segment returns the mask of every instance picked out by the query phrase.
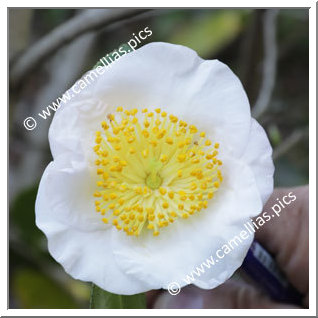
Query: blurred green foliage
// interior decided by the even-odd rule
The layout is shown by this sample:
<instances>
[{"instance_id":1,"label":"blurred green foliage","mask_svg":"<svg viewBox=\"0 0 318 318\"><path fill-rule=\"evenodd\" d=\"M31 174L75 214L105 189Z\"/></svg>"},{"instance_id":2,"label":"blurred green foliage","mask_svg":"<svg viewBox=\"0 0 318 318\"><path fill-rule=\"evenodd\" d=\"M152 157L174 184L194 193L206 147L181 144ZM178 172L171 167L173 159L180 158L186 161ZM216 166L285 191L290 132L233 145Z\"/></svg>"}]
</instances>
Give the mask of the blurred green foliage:
<instances>
[{"instance_id":1,"label":"blurred green foliage","mask_svg":"<svg viewBox=\"0 0 318 318\"><path fill-rule=\"evenodd\" d=\"M200 51L200 56L204 58L216 54L219 50L223 48L236 38L242 29L243 25L243 19L247 12L240 10L236 11L226 10L215 10L191 19L192 20L183 21L170 36L170 43L181 44L190 47L195 47L198 53Z\"/></svg>"},{"instance_id":2,"label":"blurred green foliage","mask_svg":"<svg viewBox=\"0 0 318 318\"><path fill-rule=\"evenodd\" d=\"M66 291L55 281L49 277L39 272L32 269L20 269L22 270L17 270L14 276L12 284L13 292L18 299L22 308L30 309L34 308L51 309L59 309L78 308L78 304L74 300L72 296Z\"/></svg>"},{"instance_id":3,"label":"blurred green foliage","mask_svg":"<svg viewBox=\"0 0 318 318\"><path fill-rule=\"evenodd\" d=\"M146 309L146 298L144 293L133 295L119 295L110 293L104 290L93 284L92 287L90 307L92 309Z\"/></svg>"}]
</instances>

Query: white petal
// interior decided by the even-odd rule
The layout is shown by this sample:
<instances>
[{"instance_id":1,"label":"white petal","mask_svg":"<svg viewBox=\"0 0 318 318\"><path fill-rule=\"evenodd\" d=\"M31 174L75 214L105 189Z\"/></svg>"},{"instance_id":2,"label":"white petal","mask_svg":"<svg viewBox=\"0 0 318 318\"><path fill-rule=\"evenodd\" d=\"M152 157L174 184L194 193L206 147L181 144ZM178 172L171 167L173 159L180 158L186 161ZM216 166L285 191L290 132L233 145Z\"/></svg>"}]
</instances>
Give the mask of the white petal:
<instances>
[{"instance_id":1,"label":"white petal","mask_svg":"<svg viewBox=\"0 0 318 318\"><path fill-rule=\"evenodd\" d=\"M73 168L67 167L63 169L61 163L52 162L47 168L42 177L36 201L36 224L45 234L48 240L48 247L51 254L64 268L66 272L76 279L92 282L108 291L119 294L133 294L142 292L151 289L148 285L124 274L120 269L113 256L110 237L113 230L117 231L114 227L103 224L93 207L92 196L88 189L90 181L83 163L73 163Z\"/></svg>"},{"instance_id":2,"label":"white petal","mask_svg":"<svg viewBox=\"0 0 318 318\"><path fill-rule=\"evenodd\" d=\"M50 142L53 156L68 150L81 152L85 151L93 136L94 131L99 128L101 122L109 112L114 110L116 106L122 106L129 109L135 107L146 107L151 108L160 107L191 123L195 124L222 143L228 153L239 156L247 141L250 119L250 109L247 97L239 80L227 66L216 60L204 61L192 50L182 46L163 43L152 43L122 57L118 60L81 93L58 110L53 120L50 130Z\"/></svg>"},{"instance_id":3,"label":"white petal","mask_svg":"<svg viewBox=\"0 0 318 318\"><path fill-rule=\"evenodd\" d=\"M244 230L243 224L248 221L250 217L257 215L262 210L262 203L256 187L253 174L248 167L240 162L228 159L224 164L224 181L221 187L209 204L208 209L186 220L178 219L171 225L163 229L159 237L154 237L150 234L139 238L129 237L120 233L113 232L112 240L117 261L125 272L146 282L152 282L155 288L166 287L172 282L178 282L181 286L187 284L182 279L214 253L226 242ZM214 266L204 275L194 283L203 288L213 288L227 279L241 264L253 237L252 234L248 239L236 248L232 253L227 255L223 262Z\"/></svg>"},{"instance_id":4,"label":"white petal","mask_svg":"<svg viewBox=\"0 0 318 318\"><path fill-rule=\"evenodd\" d=\"M243 155L240 159L247 163L250 167L254 174L259 192L262 198L263 205L264 205L273 191L273 182L274 166L272 158L272 148L267 137L266 133L256 120L252 118L250 131L248 141Z\"/></svg>"}]
</instances>

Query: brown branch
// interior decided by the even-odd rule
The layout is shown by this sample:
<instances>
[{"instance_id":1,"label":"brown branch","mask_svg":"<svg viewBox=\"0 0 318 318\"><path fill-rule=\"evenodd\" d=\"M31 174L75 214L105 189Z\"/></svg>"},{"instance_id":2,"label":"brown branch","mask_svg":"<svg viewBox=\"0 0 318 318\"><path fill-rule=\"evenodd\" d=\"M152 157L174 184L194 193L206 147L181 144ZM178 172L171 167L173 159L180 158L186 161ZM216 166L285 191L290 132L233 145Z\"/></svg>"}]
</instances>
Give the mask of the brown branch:
<instances>
[{"instance_id":1,"label":"brown branch","mask_svg":"<svg viewBox=\"0 0 318 318\"><path fill-rule=\"evenodd\" d=\"M41 39L27 50L13 65L10 74L10 84L14 86L18 86L22 79L42 61L51 54L66 44L78 37L88 32L108 25L115 22L135 16L146 11L145 9L88 9L53 30L53 31Z\"/></svg>"},{"instance_id":2,"label":"brown branch","mask_svg":"<svg viewBox=\"0 0 318 318\"><path fill-rule=\"evenodd\" d=\"M276 160L280 157L286 153L297 144L302 140L308 135L308 127L304 129L300 129L295 131L280 144L273 152L273 159Z\"/></svg>"},{"instance_id":3,"label":"brown branch","mask_svg":"<svg viewBox=\"0 0 318 318\"><path fill-rule=\"evenodd\" d=\"M275 83L276 75L277 53L276 34L277 22L277 15L279 11L278 9L270 9L265 12L263 25L264 49L263 76L260 91L256 101L255 105L252 110L253 117L257 119L263 115L267 108L269 104L271 98Z\"/></svg>"}]
</instances>

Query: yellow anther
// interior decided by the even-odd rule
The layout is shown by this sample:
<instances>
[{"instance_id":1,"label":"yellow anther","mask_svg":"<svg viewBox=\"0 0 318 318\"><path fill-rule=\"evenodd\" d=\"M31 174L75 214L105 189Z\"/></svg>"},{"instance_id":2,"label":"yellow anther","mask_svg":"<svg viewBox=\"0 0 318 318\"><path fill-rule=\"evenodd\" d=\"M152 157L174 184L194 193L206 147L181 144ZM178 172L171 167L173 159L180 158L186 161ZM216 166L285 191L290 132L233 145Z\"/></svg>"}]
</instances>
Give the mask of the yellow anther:
<instances>
[{"instance_id":1,"label":"yellow anther","mask_svg":"<svg viewBox=\"0 0 318 318\"><path fill-rule=\"evenodd\" d=\"M101 123L101 127L105 130L107 130L109 128L108 124L104 121Z\"/></svg>"},{"instance_id":2,"label":"yellow anther","mask_svg":"<svg viewBox=\"0 0 318 318\"><path fill-rule=\"evenodd\" d=\"M95 145L93 148L93 149L96 153L100 148L100 145L98 144L99 145Z\"/></svg>"},{"instance_id":3,"label":"yellow anther","mask_svg":"<svg viewBox=\"0 0 318 318\"><path fill-rule=\"evenodd\" d=\"M129 151L130 154L132 154L136 153L136 150L134 148L130 148Z\"/></svg>"},{"instance_id":4,"label":"yellow anther","mask_svg":"<svg viewBox=\"0 0 318 318\"><path fill-rule=\"evenodd\" d=\"M167 137L166 139L166 143L170 145L174 144L173 143L173 139L171 137Z\"/></svg>"},{"instance_id":5,"label":"yellow anther","mask_svg":"<svg viewBox=\"0 0 318 318\"><path fill-rule=\"evenodd\" d=\"M127 162L124 160L122 160L118 163L122 166L127 166Z\"/></svg>"},{"instance_id":6,"label":"yellow anther","mask_svg":"<svg viewBox=\"0 0 318 318\"><path fill-rule=\"evenodd\" d=\"M104 171L103 169L97 169L97 173L98 175L102 175Z\"/></svg>"},{"instance_id":7,"label":"yellow anther","mask_svg":"<svg viewBox=\"0 0 318 318\"><path fill-rule=\"evenodd\" d=\"M192 125L189 126L190 132L192 134L197 133L198 130L196 126Z\"/></svg>"},{"instance_id":8,"label":"yellow anther","mask_svg":"<svg viewBox=\"0 0 318 318\"><path fill-rule=\"evenodd\" d=\"M146 208L146 210L149 214L153 214L154 212L154 208L150 207Z\"/></svg>"},{"instance_id":9,"label":"yellow anther","mask_svg":"<svg viewBox=\"0 0 318 318\"><path fill-rule=\"evenodd\" d=\"M148 128L150 125L150 123L146 120L145 119L144 124L145 128Z\"/></svg>"},{"instance_id":10,"label":"yellow anther","mask_svg":"<svg viewBox=\"0 0 318 318\"><path fill-rule=\"evenodd\" d=\"M171 190L168 194L169 198L172 199L174 198L174 192L172 191Z\"/></svg>"},{"instance_id":11,"label":"yellow anther","mask_svg":"<svg viewBox=\"0 0 318 318\"><path fill-rule=\"evenodd\" d=\"M147 107L146 109L145 107L143 110L142 108L142 113L147 113L148 111Z\"/></svg>"},{"instance_id":12,"label":"yellow anther","mask_svg":"<svg viewBox=\"0 0 318 318\"><path fill-rule=\"evenodd\" d=\"M184 162L186 158L186 155L184 154L179 154L177 158L179 162Z\"/></svg>"},{"instance_id":13,"label":"yellow anther","mask_svg":"<svg viewBox=\"0 0 318 318\"><path fill-rule=\"evenodd\" d=\"M115 193L111 193L110 196L111 199L113 200L117 198L117 194Z\"/></svg>"},{"instance_id":14,"label":"yellow anther","mask_svg":"<svg viewBox=\"0 0 318 318\"><path fill-rule=\"evenodd\" d=\"M102 218L102 220L106 225L108 223L108 219L106 218Z\"/></svg>"},{"instance_id":15,"label":"yellow anther","mask_svg":"<svg viewBox=\"0 0 318 318\"><path fill-rule=\"evenodd\" d=\"M194 182L192 182L190 186L190 190L194 191L195 190L197 189L197 184Z\"/></svg>"},{"instance_id":16,"label":"yellow anther","mask_svg":"<svg viewBox=\"0 0 318 318\"><path fill-rule=\"evenodd\" d=\"M204 138L206 136L205 132L201 132L200 135L200 137Z\"/></svg>"},{"instance_id":17,"label":"yellow anther","mask_svg":"<svg viewBox=\"0 0 318 318\"><path fill-rule=\"evenodd\" d=\"M109 205L108 208L109 209L114 209L116 205L113 203Z\"/></svg>"},{"instance_id":18,"label":"yellow anther","mask_svg":"<svg viewBox=\"0 0 318 318\"><path fill-rule=\"evenodd\" d=\"M215 149L218 149L219 147L219 143L215 143L214 146Z\"/></svg>"},{"instance_id":19,"label":"yellow anther","mask_svg":"<svg viewBox=\"0 0 318 318\"><path fill-rule=\"evenodd\" d=\"M205 146L210 146L212 144L210 140L206 140L205 142Z\"/></svg>"},{"instance_id":20,"label":"yellow anther","mask_svg":"<svg viewBox=\"0 0 318 318\"><path fill-rule=\"evenodd\" d=\"M156 147L158 144L159 143L155 140L151 140L149 143L154 147Z\"/></svg>"},{"instance_id":21,"label":"yellow anther","mask_svg":"<svg viewBox=\"0 0 318 318\"><path fill-rule=\"evenodd\" d=\"M169 207L169 204L166 202L165 201L162 205L163 208L166 209Z\"/></svg>"},{"instance_id":22,"label":"yellow anther","mask_svg":"<svg viewBox=\"0 0 318 318\"><path fill-rule=\"evenodd\" d=\"M161 233L158 231L154 231L153 234L153 236L157 236Z\"/></svg>"},{"instance_id":23,"label":"yellow anther","mask_svg":"<svg viewBox=\"0 0 318 318\"><path fill-rule=\"evenodd\" d=\"M170 211L170 216L175 218L176 216L177 218L177 213L173 211L171 213Z\"/></svg>"},{"instance_id":24,"label":"yellow anther","mask_svg":"<svg viewBox=\"0 0 318 318\"><path fill-rule=\"evenodd\" d=\"M165 195L167 191L165 188L161 187L160 186L159 190L162 195Z\"/></svg>"},{"instance_id":25,"label":"yellow anther","mask_svg":"<svg viewBox=\"0 0 318 318\"><path fill-rule=\"evenodd\" d=\"M161 111L161 110L162 109L158 108L154 110L156 111L155 112L159 114Z\"/></svg>"},{"instance_id":26,"label":"yellow anther","mask_svg":"<svg viewBox=\"0 0 318 318\"><path fill-rule=\"evenodd\" d=\"M181 169L177 171L177 173L178 177L182 177L182 170Z\"/></svg>"},{"instance_id":27,"label":"yellow anther","mask_svg":"<svg viewBox=\"0 0 318 318\"><path fill-rule=\"evenodd\" d=\"M142 134L145 138L148 138L149 136L149 132L146 130L144 130L143 129Z\"/></svg>"},{"instance_id":28,"label":"yellow anther","mask_svg":"<svg viewBox=\"0 0 318 318\"><path fill-rule=\"evenodd\" d=\"M117 107L116 111L118 112L122 112L123 111L123 107Z\"/></svg>"},{"instance_id":29,"label":"yellow anther","mask_svg":"<svg viewBox=\"0 0 318 318\"><path fill-rule=\"evenodd\" d=\"M101 181L99 181L96 183L98 187L99 187L103 186L103 182Z\"/></svg>"},{"instance_id":30,"label":"yellow anther","mask_svg":"<svg viewBox=\"0 0 318 318\"><path fill-rule=\"evenodd\" d=\"M149 223L147 227L147 229L151 230L154 229L154 225L151 223Z\"/></svg>"},{"instance_id":31,"label":"yellow anther","mask_svg":"<svg viewBox=\"0 0 318 318\"><path fill-rule=\"evenodd\" d=\"M184 209L184 205L183 204L179 204L178 207L179 210L183 210Z\"/></svg>"},{"instance_id":32,"label":"yellow anther","mask_svg":"<svg viewBox=\"0 0 318 318\"><path fill-rule=\"evenodd\" d=\"M182 216L182 218L187 219L189 216L189 214L187 213L183 213Z\"/></svg>"},{"instance_id":33,"label":"yellow anther","mask_svg":"<svg viewBox=\"0 0 318 318\"><path fill-rule=\"evenodd\" d=\"M168 156L164 154L163 153L160 157L160 161L164 163L165 162L168 160Z\"/></svg>"},{"instance_id":34,"label":"yellow anther","mask_svg":"<svg viewBox=\"0 0 318 318\"><path fill-rule=\"evenodd\" d=\"M120 161L120 157L116 155L116 156L113 157L113 161L115 162L119 162Z\"/></svg>"},{"instance_id":35,"label":"yellow anther","mask_svg":"<svg viewBox=\"0 0 318 318\"><path fill-rule=\"evenodd\" d=\"M127 142L130 143L134 142L135 141L135 137L133 136L131 136L127 138Z\"/></svg>"}]
</instances>

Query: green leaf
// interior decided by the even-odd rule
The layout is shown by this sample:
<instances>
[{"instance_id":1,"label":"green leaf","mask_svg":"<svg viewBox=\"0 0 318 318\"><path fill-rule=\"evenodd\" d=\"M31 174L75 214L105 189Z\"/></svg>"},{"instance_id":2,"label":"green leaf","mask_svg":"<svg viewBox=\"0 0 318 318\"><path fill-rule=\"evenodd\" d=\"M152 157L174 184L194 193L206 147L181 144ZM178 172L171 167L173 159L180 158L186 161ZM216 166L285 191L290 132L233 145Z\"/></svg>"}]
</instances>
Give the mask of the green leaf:
<instances>
[{"instance_id":1,"label":"green leaf","mask_svg":"<svg viewBox=\"0 0 318 318\"><path fill-rule=\"evenodd\" d=\"M237 37L243 28L243 19L246 13L244 10L214 10L203 16L193 16L191 20L187 19L184 23L177 27L175 29L168 38L170 43L180 44L195 49L198 53L203 58L212 56L216 54Z\"/></svg>"},{"instance_id":2,"label":"green leaf","mask_svg":"<svg viewBox=\"0 0 318 318\"><path fill-rule=\"evenodd\" d=\"M91 297L90 308L93 309L146 309L146 301L145 294L138 294L129 296L113 294L105 291L92 283Z\"/></svg>"},{"instance_id":3,"label":"green leaf","mask_svg":"<svg viewBox=\"0 0 318 318\"><path fill-rule=\"evenodd\" d=\"M12 279L12 291L16 299L18 300L20 308L31 309L70 309L79 308L79 304L74 300L71 294L56 282L49 277L39 271L36 271L32 269L21 269L16 272Z\"/></svg>"}]
</instances>

